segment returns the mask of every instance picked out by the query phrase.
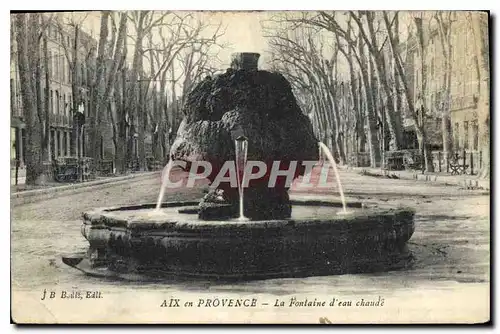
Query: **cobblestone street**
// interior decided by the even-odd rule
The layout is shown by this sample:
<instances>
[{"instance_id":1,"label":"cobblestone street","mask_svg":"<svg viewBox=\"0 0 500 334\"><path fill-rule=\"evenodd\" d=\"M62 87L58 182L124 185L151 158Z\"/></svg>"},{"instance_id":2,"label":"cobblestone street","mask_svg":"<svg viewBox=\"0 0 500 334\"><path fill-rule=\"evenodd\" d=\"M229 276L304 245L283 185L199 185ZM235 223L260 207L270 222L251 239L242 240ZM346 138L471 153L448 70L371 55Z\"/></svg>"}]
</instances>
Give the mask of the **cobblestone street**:
<instances>
[{"instance_id":1,"label":"cobblestone street","mask_svg":"<svg viewBox=\"0 0 500 334\"><path fill-rule=\"evenodd\" d=\"M298 279L278 279L230 284L179 282L147 283L119 282L88 277L62 263L60 258L64 254L86 250L88 244L80 234L81 221L80 216L83 211L96 207L156 202L159 186L159 176L100 189L29 204L12 208L11 236L12 288L20 298L36 298L46 287L98 288L109 298L121 298L128 301L130 290L139 291L146 304L139 307L145 312L153 292L161 291L168 295L193 295L220 293L231 295L241 293L256 294L269 297L296 294L353 295L358 297L372 294L381 295L399 300L411 291L429 292L436 298L450 289L473 290L478 299L483 298L489 286L489 232L489 196L486 192L464 190L454 186L443 187L420 181L381 179L342 171L342 180L348 201L361 201L380 206L392 206L403 205L417 208L416 231L408 244L416 259L412 269L372 274L313 277ZM203 186L195 189L177 189L167 191L165 201L198 199L203 195ZM320 196L339 200L335 188L317 194L294 192L292 196ZM114 307L113 312L123 312L122 307Z\"/></svg>"}]
</instances>

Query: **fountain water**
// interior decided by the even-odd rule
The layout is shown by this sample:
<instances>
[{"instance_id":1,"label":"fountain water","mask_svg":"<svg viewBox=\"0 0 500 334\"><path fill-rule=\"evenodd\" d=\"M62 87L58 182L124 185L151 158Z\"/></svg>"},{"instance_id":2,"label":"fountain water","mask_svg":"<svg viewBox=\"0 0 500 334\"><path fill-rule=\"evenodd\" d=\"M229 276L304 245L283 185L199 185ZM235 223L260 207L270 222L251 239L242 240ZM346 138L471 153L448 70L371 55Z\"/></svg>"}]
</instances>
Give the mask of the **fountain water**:
<instances>
[{"instance_id":1,"label":"fountain water","mask_svg":"<svg viewBox=\"0 0 500 334\"><path fill-rule=\"evenodd\" d=\"M235 139L235 155L237 174L237 178L239 197L239 216L238 220L248 220L248 218L244 216L244 187L243 187L245 179L245 169L247 161L248 139L244 136L240 136Z\"/></svg>"},{"instance_id":2,"label":"fountain water","mask_svg":"<svg viewBox=\"0 0 500 334\"><path fill-rule=\"evenodd\" d=\"M170 173L173 166L173 160L170 160L165 167L162 172L162 179L161 186L156 206L156 210L159 211L161 208L165 191L167 185L169 181Z\"/></svg>"},{"instance_id":3,"label":"fountain water","mask_svg":"<svg viewBox=\"0 0 500 334\"><path fill-rule=\"evenodd\" d=\"M338 170L335 160L331 152L327 146L324 143L320 142L318 144L320 148L320 151L322 151L332 166L333 167L336 178L337 185L339 189L340 196L342 203L343 209L342 213L347 214L348 212L345 198L342 185L340 180L340 176Z\"/></svg>"}]
</instances>

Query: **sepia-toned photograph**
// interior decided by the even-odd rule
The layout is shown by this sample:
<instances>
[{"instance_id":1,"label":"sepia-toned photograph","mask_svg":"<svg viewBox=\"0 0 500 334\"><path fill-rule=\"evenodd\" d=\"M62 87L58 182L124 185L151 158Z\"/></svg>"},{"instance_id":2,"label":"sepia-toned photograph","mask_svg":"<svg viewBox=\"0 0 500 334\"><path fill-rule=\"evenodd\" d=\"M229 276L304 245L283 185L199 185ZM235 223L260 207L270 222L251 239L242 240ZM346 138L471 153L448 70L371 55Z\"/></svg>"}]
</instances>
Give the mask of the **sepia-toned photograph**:
<instances>
[{"instance_id":1,"label":"sepia-toned photograph","mask_svg":"<svg viewBox=\"0 0 500 334\"><path fill-rule=\"evenodd\" d=\"M490 13L486 11L213 11L113 10L105 11L35 11L10 13L10 250L11 323L18 324L486 324L491 321L490 128Z\"/></svg>"}]
</instances>

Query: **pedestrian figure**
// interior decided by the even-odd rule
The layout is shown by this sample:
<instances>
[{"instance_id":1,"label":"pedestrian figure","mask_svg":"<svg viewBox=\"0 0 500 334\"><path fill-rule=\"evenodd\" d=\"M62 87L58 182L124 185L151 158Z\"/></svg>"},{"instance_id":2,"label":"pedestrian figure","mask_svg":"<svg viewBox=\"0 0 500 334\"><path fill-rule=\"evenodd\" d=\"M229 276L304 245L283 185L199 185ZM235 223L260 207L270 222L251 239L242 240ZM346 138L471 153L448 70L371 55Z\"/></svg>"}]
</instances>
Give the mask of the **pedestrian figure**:
<instances>
[{"instance_id":1,"label":"pedestrian figure","mask_svg":"<svg viewBox=\"0 0 500 334\"><path fill-rule=\"evenodd\" d=\"M20 159L16 157L15 168L15 184L17 187L18 183L18 176L20 164Z\"/></svg>"}]
</instances>

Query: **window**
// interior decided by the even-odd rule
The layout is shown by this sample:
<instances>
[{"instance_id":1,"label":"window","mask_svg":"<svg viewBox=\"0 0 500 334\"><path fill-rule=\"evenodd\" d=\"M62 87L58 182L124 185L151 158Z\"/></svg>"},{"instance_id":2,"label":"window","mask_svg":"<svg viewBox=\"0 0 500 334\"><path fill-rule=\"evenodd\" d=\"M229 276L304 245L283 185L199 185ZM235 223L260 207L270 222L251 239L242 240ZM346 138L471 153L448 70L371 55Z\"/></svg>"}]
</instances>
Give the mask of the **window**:
<instances>
[{"instance_id":1,"label":"window","mask_svg":"<svg viewBox=\"0 0 500 334\"><path fill-rule=\"evenodd\" d=\"M49 77L52 77L53 74L52 73L53 68L52 63L52 53L53 52L49 51L48 56L49 57L48 62L48 67Z\"/></svg>"},{"instance_id":2,"label":"window","mask_svg":"<svg viewBox=\"0 0 500 334\"><path fill-rule=\"evenodd\" d=\"M454 145L454 149L457 150L459 149L459 123L455 123L454 128L454 133L453 131L454 137L454 141L455 141Z\"/></svg>"},{"instance_id":3,"label":"window","mask_svg":"<svg viewBox=\"0 0 500 334\"><path fill-rule=\"evenodd\" d=\"M473 141L473 145L472 149L474 150L478 150L478 124L477 120L476 120L472 122L472 131Z\"/></svg>"},{"instance_id":4,"label":"window","mask_svg":"<svg viewBox=\"0 0 500 334\"><path fill-rule=\"evenodd\" d=\"M66 106L66 94L63 94L62 101L62 105L63 111L62 109L62 114L65 115L67 114L66 109L67 109Z\"/></svg>"},{"instance_id":5,"label":"window","mask_svg":"<svg viewBox=\"0 0 500 334\"><path fill-rule=\"evenodd\" d=\"M54 55L55 61L55 78L58 82L59 80L59 57L58 55Z\"/></svg>"},{"instance_id":6,"label":"window","mask_svg":"<svg viewBox=\"0 0 500 334\"><path fill-rule=\"evenodd\" d=\"M54 130L51 130L50 133L50 146L51 158L54 159L56 155L55 148L55 139Z\"/></svg>"},{"instance_id":7,"label":"window","mask_svg":"<svg viewBox=\"0 0 500 334\"><path fill-rule=\"evenodd\" d=\"M469 123L468 121L464 121L464 150L467 150L469 147Z\"/></svg>"},{"instance_id":8,"label":"window","mask_svg":"<svg viewBox=\"0 0 500 334\"><path fill-rule=\"evenodd\" d=\"M53 90L50 90L50 106L49 108L54 115L54 97Z\"/></svg>"},{"instance_id":9,"label":"window","mask_svg":"<svg viewBox=\"0 0 500 334\"><path fill-rule=\"evenodd\" d=\"M63 154L63 155L68 156L69 156L69 148L67 144L68 144L67 139L68 141L68 135L66 131L64 132L63 133L63 145L61 145L65 148Z\"/></svg>"},{"instance_id":10,"label":"window","mask_svg":"<svg viewBox=\"0 0 500 334\"><path fill-rule=\"evenodd\" d=\"M85 69L83 65L81 67L81 85L84 86L85 80Z\"/></svg>"},{"instance_id":11,"label":"window","mask_svg":"<svg viewBox=\"0 0 500 334\"><path fill-rule=\"evenodd\" d=\"M52 70L51 78L54 80L56 79L56 70L57 66L56 65L56 58L55 54L51 54L51 60L52 66L51 64Z\"/></svg>"},{"instance_id":12,"label":"window","mask_svg":"<svg viewBox=\"0 0 500 334\"><path fill-rule=\"evenodd\" d=\"M61 69L61 82L65 82L65 61L62 57L60 61Z\"/></svg>"},{"instance_id":13,"label":"window","mask_svg":"<svg viewBox=\"0 0 500 334\"><path fill-rule=\"evenodd\" d=\"M71 70L69 62L68 61L67 72L67 82L70 83L71 75Z\"/></svg>"},{"instance_id":14,"label":"window","mask_svg":"<svg viewBox=\"0 0 500 334\"><path fill-rule=\"evenodd\" d=\"M59 114L59 93L56 89L55 100L56 98L55 104L56 108L55 109L55 113L58 114Z\"/></svg>"},{"instance_id":15,"label":"window","mask_svg":"<svg viewBox=\"0 0 500 334\"><path fill-rule=\"evenodd\" d=\"M10 80L10 84L11 92L10 96L11 110L12 114L15 114L16 108L14 107L15 105L15 97L14 84L14 80L12 77Z\"/></svg>"}]
</instances>

